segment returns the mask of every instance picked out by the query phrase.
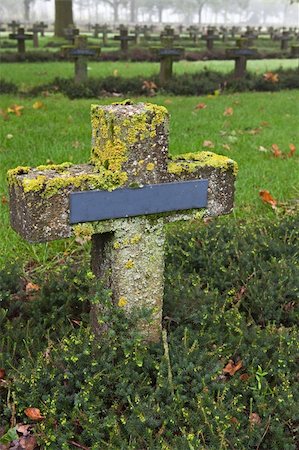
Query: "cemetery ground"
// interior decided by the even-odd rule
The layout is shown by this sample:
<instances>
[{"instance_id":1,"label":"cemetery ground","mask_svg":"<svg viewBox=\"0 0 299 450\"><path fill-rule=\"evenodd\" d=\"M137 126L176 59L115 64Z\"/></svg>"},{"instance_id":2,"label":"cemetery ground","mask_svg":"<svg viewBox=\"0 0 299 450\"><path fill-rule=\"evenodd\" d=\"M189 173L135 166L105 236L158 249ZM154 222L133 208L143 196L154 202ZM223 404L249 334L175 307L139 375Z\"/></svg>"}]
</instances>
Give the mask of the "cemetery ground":
<instances>
[{"instance_id":1,"label":"cemetery ground","mask_svg":"<svg viewBox=\"0 0 299 450\"><path fill-rule=\"evenodd\" d=\"M27 244L9 228L6 171L18 165L31 166L68 161L76 163L88 160L90 149L90 103L110 104L115 98L70 100L60 94L47 93L38 97L1 96L0 178L1 210L0 239L0 399L2 448L6 449L12 440L23 439L24 445L52 449L148 449L295 449L298 441L298 326L298 311L296 304L298 293L298 149L298 90L286 90L281 92L224 94L216 92L200 97L157 96L139 99L166 106L171 115L170 132L170 149L172 154L195 151L212 151L233 158L239 166L236 188L236 205L232 216L188 224L173 224L168 227L164 312L164 339L158 344L145 343L134 327L135 317L125 318L121 307L111 307L109 294L92 275L89 266L90 237L79 235L75 238L48 244ZM103 322L113 324L98 342L89 329L89 305L98 302L106 305ZM11 75L18 77L19 69Z\"/></svg>"}]
</instances>

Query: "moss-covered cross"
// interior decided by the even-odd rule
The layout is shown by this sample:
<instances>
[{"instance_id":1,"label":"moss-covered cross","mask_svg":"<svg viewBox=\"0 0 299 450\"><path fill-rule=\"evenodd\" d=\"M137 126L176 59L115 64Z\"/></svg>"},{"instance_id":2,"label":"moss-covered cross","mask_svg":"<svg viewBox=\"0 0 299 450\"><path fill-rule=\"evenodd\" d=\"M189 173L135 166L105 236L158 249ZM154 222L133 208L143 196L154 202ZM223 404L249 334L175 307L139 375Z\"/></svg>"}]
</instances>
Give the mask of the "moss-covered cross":
<instances>
[{"instance_id":1,"label":"moss-covered cross","mask_svg":"<svg viewBox=\"0 0 299 450\"><path fill-rule=\"evenodd\" d=\"M168 113L165 107L147 103L132 104L125 102L107 106L91 105L92 137L91 161L87 164L75 165L69 163L35 167L18 167L8 172L11 218L12 227L29 242L43 242L82 234L92 239L92 267L96 276L101 277L106 287L111 289L114 304L128 312L141 307L151 310L151 320L139 324L146 338L157 341L160 337L163 299L165 222L187 220L229 213L233 206L234 184L237 166L231 159L208 152L187 153L171 158L168 153ZM72 225L70 218L70 199L80 195L78 191L103 191L112 193L126 191L142 191L144 187L169 184L176 182L186 182L200 179L208 179L208 194L206 208L170 211L164 213L114 218ZM94 323L100 311L94 310Z\"/></svg>"}]
</instances>

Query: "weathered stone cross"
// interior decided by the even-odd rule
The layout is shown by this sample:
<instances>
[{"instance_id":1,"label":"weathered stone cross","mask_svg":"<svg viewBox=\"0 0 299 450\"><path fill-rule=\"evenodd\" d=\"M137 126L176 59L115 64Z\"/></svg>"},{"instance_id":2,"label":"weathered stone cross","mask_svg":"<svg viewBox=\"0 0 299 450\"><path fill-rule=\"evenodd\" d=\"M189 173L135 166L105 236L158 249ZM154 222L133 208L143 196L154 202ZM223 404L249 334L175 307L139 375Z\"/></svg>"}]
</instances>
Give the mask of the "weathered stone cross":
<instances>
[{"instance_id":1,"label":"weathered stone cross","mask_svg":"<svg viewBox=\"0 0 299 450\"><path fill-rule=\"evenodd\" d=\"M241 78L245 76L246 72L247 61L249 58L253 58L257 56L258 52L256 48L248 47L247 43L247 39L241 38L236 40L237 46L239 47L226 49L226 55L227 59L235 59L234 78Z\"/></svg>"},{"instance_id":2,"label":"weathered stone cross","mask_svg":"<svg viewBox=\"0 0 299 450\"><path fill-rule=\"evenodd\" d=\"M114 40L119 40L120 42L120 47L122 53L127 54L129 47L128 45L129 41L135 41L135 36L129 35L128 32L129 34L128 28L122 25L119 28L120 33L118 36L114 36Z\"/></svg>"},{"instance_id":3,"label":"weathered stone cross","mask_svg":"<svg viewBox=\"0 0 299 450\"><path fill-rule=\"evenodd\" d=\"M173 70L173 62L179 60L183 56L184 52L184 48L180 46L174 46L174 36L161 36L161 47L153 47L151 50L156 54L157 54L160 60L160 69L159 78L161 85L165 84L171 79Z\"/></svg>"},{"instance_id":4,"label":"weathered stone cross","mask_svg":"<svg viewBox=\"0 0 299 450\"><path fill-rule=\"evenodd\" d=\"M33 35L31 34L27 34L26 35L25 30L23 27L19 27L17 33L13 33L9 34L9 39L17 40L18 49L18 53L22 55L26 54L25 53L25 41L27 40L31 40L33 39Z\"/></svg>"},{"instance_id":5,"label":"weathered stone cross","mask_svg":"<svg viewBox=\"0 0 299 450\"><path fill-rule=\"evenodd\" d=\"M79 35L80 36L75 36L74 45L66 45L61 48L62 52L64 56L70 56L75 62L75 76L74 80L76 84L80 84L88 80L88 66L87 62L89 57L99 56L101 51L100 47L92 45L88 45L88 41L87 36Z\"/></svg>"},{"instance_id":6,"label":"weathered stone cross","mask_svg":"<svg viewBox=\"0 0 299 450\"><path fill-rule=\"evenodd\" d=\"M145 103L133 104L126 102L107 106L91 105L92 137L91 164L73 165L69 163L31 168L22 166L8 172L10 198L11 224L14 229L30 242L45 242L82 233L92 238L92 267L96 276L101 277L106 287L111 289L113 302L128 313L139 308L145 308L151 310L151 319L138 325L147 339L156 341L160 338L163 300L164 270L164 226L167 222L228 213L232 210L236 164L231 159L208 152L185 154L170 158L168 154L168 112L164 107Z\"/></svg>"}]
</instances>

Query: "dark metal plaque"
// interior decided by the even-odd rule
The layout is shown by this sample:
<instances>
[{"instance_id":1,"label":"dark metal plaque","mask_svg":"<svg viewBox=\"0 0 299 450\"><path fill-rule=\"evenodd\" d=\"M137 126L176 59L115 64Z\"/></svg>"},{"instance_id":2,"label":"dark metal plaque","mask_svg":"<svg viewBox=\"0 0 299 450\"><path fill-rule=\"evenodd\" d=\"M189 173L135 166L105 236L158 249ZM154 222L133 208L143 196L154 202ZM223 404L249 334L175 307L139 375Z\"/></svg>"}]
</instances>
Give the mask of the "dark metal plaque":
<instances>
[{"instance_id":1,"label":"dark metal plaque","mask_svg":"<svg viewBox=\"0 0 299 450\"><path fill-rule=\"evenodd\" d=\"M252 49L239 49L241 50L236 50L235 53L236 56L252 56L257 54L257 51Z\"/></svg>"},{"instance_id":2,"label":"dark metal plaque","mask_svg":"<svg viewBox=\"0 0 299 450\"><path fill-rule=\"evenodd\" d=\"M88 49L74 49L70 51L70 55L75 56L93 56L97 53L95 51Z\"/></svg>"},{"instance_id":3,"label":"dark metal plaque","mask_svg":"<svg viewBox=\"0 0 299 450\"><path fill-rule=\"evenodd\" d=\"M180 56L182 54L182 50L174 49L160 49L159 52L160 56Z\"/></svg>"},{"instance_id":4,"label":"dark metal plaque","mask_svg":"<svg viewBox=\"0 0 299 450\"><path fill-rule=\"evenodd\" d=\"M123 188L117 189L111 192L102 190L75 192L70 194L70 224L86 222L153 214L191 209L203 208L207 206L208 179L149 185L137 189L129 188Z\"/></svg>"}]
</instances>

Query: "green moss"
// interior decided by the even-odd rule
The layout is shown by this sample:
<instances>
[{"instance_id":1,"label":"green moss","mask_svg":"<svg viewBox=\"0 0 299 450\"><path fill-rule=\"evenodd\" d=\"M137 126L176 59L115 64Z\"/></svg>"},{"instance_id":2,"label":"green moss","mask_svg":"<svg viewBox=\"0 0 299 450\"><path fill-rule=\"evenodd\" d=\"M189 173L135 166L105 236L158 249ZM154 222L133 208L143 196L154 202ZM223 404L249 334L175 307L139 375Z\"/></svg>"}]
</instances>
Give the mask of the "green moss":
<instances>
[{"instance_id":1,"label":"green moss","mask_svg":"<svg viewBox=\"0 0 299 450\"><path fill-rule=\"evenodd\" d=\"M181 174L185 172L191 173L198 169L198 167L209 167L218 168L224 171L227 170L232 170L235 176L237 175L238 169L237 163L231 159L224 156L220 155L210 152L199 152L197 153L187 153L170 157L172 160L168 165L168 172L175 174Z\"/></svg>"}]
</instances>

